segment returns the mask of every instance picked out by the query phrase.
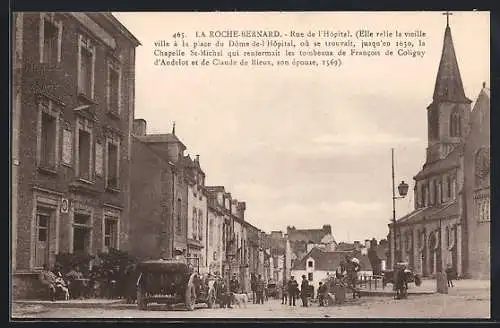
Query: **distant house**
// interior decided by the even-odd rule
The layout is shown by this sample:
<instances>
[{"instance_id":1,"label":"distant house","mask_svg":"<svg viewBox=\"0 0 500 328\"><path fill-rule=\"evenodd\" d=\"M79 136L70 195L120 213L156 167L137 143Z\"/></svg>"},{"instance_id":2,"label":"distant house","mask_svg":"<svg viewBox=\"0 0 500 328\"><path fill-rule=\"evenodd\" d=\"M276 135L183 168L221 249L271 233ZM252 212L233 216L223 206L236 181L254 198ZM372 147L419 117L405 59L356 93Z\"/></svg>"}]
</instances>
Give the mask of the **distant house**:
<instances>
[{"instance_id":1,"label":"distant house","mask_svg":"<svg viewBox=\"0 0 500 328\"><path fill-rule=\"evenodd\" d=\"M301 259L296 261L292 267L291 275L295 277L299 284L302 279L302 275L305 275L309 281L309 284L314 286L316 293L320 281L324 281L330 274L334 274L344 260L346 256L355 257L359 259L361 269L359 273L360 276L368 276L372 275L372 269L368 257L356 251L326 251L315 247Z\"/></svg>"},{"instance_id":2,"label":"distant house","mask_svg":"<svg viewBox=\"0 0 500 328\"><path fill-rule=\"evenodd\" d=\"M330 225L323 225L322 229L297 229L293 226L287 226L287 237L289 241L294 258L300 259L316 247L321 248L327 251L334 251L337 244L332 234L332 230Z\"/></svg>"}]
</instances>

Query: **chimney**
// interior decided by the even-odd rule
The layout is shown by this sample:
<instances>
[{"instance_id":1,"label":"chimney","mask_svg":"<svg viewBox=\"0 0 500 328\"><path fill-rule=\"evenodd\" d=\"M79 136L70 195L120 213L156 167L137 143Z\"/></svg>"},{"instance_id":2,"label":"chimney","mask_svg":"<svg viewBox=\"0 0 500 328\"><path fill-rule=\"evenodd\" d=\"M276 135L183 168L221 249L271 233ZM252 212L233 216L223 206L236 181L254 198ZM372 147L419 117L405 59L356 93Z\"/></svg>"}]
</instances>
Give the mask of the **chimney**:
<instances>
[{"instance_id":1,"label":"chimney","mask_svg":"<svg viewBox=\"0 0 500 328\"><path fill-rule=\"evenodd\" d=\"M332 232L331 225L323 225L322 229L324 233L325 232L327 234L331 234Z\"/></svg>"},{"instance_id":2,"label":"chimney","mask_svg":"<svg viewBox=\"0 0 500 328\"><path fill-rule=\"evenodd\" d=\"M199 162L200 155L197 154L195 158L195 162L196 162L200 163Z\"/></svg>"},{"instance_id":3,"label":"chimney","mask_svg":"<svg viewBox=\"0 0 500 328\"><path fill-rule=\"evenodd\" d=\"M134 119L133 122L133 134L137 136L145 136L146 134L146 121L143 119Z\"/></svg>"},{"instance_id":4,"label":"chimney","mask_svg":"<svg viewBox=\"0 0 500 328\"><path fill-rule=\"evenodd\" d=\"M244 220L245 216L246 204L246 202L238 202L237 207L237 216L242 220Z\"/></svg>"}]
</instances>

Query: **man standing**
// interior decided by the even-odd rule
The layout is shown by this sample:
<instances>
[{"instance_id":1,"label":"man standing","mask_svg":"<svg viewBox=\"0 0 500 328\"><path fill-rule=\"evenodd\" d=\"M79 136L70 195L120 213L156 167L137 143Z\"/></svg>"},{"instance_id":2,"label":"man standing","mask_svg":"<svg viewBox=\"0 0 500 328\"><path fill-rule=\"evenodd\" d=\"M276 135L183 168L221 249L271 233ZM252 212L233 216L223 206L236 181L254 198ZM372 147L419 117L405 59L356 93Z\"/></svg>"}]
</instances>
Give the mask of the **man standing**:
<instances>
[{"instance_id":1,"label":"man standing","mask_svg":"<svg viewBox=\"0 0 500 328\"><path fill-rule=\"evenodd\" d=\"M309 285L305 275L302 275L302 279L300 295L301 296L302 304L303 307L308 307L308 297Z\"/></svg>"},{"instance_id":2,"label":"man standing","mask_svg":"<svg viewBox=\"0 0 500 328\"><path fill-rule=\"evenodd\" d=\"M234 273L232 278L230 282L230 289L231 293L239 293L240 285L239 287L239 282L237 278L236 273Z\"/></svg>"},{"instance_id":3,"label":"man standing","mask_svg":"<svg viewBox=\"0 0 500 328\"><path fill-rule=\"evenodd\" d=\"M256 286L257 280L254 272L253 274L252 272L251 277L251 284L252 298L254 305L256 302Z\"/></svg>"},{"instance_id":4,"label":"man standing","mask_svg":"<svg viewBox=\"0 0 500 328\"><path fill-rule=\"evenodd\" d=\"M289 306L296 306L295 302L298 288L298 284L293 275L290 279L288 282L288 286L289 302Z\"/></svg>"},{"instance_id":5,"label":"man standing","mask_svg":"<svg viewBox=\"0 0 500 328\"><path fill-rule=\"evenodd\" d=\"M455 273L453 268L451 264L449 264L445 272L446 272L447 281L448 287L454 287L453 280L455 276Z\"/></svg>"},{"instance_id":6,"label":"man standing","mask_svg":"<svg viewBox=\"0 0 500 328\"><path fill-rule=\"evenodd\" d=\"M259 273L258 278L258 279L256 287L257 300L257 304L264 304L264 298L265 282L262 278L262 277Z\"/></svg>"},{"instance_id":7,"label":"man standing","mask_svg":"<svg viewBox=\"0 0 500 328\"><path fill-rule=\"evenodd\" d=\"M318 297L319 306L325 306L325 299L327 292L327 285L322 282L319 282L319 285L317 293Z\"/></svg>"},{"instance_id":8,"label":"man standing","mask_svg":"<svg viewBox=\"0 0 500 328\"><path fill-rule=\"evenodd\" d=\"M288 288L287 283L284 279L283 281L282 286L282 304L286 305L288 301Z\"/></svg>"}]
</instances>

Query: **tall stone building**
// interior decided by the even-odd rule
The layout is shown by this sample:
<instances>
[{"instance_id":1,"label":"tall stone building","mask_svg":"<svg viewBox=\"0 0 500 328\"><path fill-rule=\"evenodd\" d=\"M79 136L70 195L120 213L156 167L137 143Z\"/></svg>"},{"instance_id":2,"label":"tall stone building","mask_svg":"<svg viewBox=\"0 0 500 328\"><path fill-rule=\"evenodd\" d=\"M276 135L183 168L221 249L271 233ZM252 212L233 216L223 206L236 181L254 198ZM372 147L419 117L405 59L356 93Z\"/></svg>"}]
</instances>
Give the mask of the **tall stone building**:
<instances>
[{"instance_id":1,"label":"tall stone building","mask_svg":"<svg viewBox=\"0 0 500 328\"><path fill-rule=\"evenodd\" d=\"M200 166L199 155L196 156L194 160L188 155L183 158L182 162L183 168L186 174L185 178L188 189L187 198L187 227L188 256L197 258L199 264L200 272L208 272L208 260L206 256L207 242L207 223L208 215L207 200L205 186L205 174Z\"/></svg>"},{"instance_id":2,"label":"tall stone building","mask_svg":"<svg viewBox=\"0 0 500 328\"><path fill-rule=\"evenodd\" d=\"M13 106L12 247L14 296L26 296L27 284L36 280L36 271L46 265L53 266L58 253L72 253L81 252L93 254L112 248L128 249L128 236L131 141L130 132L134 109L135 49L140 43L111 13L71 13L31 12L14 14L13 63Z\"/></svg>"},{"instance_id":3,"label":"tall stone building","mask_svg":"<svg viewBox=\"0 0 500 328\"><path fill-rule=\"evenodd\" d=\"M397 221L396 242L396 259L408 262L416 271L425 276L432 276L452 265L460 277L474 275L477 265L471 265L471 251L475 249L473 257L480 256L480 262L484 264L483 253L477 250L485 247L477 237L479 230L489 229L489 225L485 224L479 227L471 216L474 207L478 202L471 201L474 195L489 195L489 170L487 180L481 181L486 187L479 192L479 186L472 187L470 180L474 175L471 166L472 158L479 148L489 149L489 119L476 119L480 116L485 117L485 112L489 112L489 99L484 91L476 102L475 110L471 113L471 102L465 94L453 43L450 26L447 24L444 35L444 42L436 80L432 103L427 107L428 127L428 143L426 160L422 168L414 178L415 210ZM389 224L391 241L392 239L392 224Z\"/></svg>"},{"instance_id":4,"label":"tall stone building","mask_svg":"<svg viewBox=\"0 0 500 328\"><path fill-rule=\"evenodd\" d=\"M188 250L187 232L188 228L188 194L187 173L183 161L186 147L175 134L175 126L172 133L158 134L148 134L146 130L146 121L139 119L134 120L131 187L131 252L140 258L173 258L177 256L187 256Z\"/></svg>"}]
</instances>

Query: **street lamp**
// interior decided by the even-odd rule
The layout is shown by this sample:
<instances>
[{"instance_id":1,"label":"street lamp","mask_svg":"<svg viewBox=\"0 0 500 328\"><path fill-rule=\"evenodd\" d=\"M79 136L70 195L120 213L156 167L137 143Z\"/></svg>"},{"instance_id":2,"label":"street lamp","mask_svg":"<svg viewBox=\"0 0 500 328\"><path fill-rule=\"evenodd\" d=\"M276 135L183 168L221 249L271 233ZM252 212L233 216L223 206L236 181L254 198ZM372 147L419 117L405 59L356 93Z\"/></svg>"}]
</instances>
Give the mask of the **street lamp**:
<instances>
[{"instance_id":1,"label":"street lamp","mask_svg":"<svg viewBox=\"0 0 500 328\"><path fill-rule=\"evenodd\" d=\"M391 255L391 263L394 269L396 257L395 255L396 249L396 216L395 203L396 199L401 199L406 196L408 191L409 185L403 181L398 185L398 191L400 196L396 196L395 191L395 184L394 161L394 148L391 149L392 153L392 195L393 215L392 222L393 228L391 248L392 248Z\"/></svg>"}]
</instances>

